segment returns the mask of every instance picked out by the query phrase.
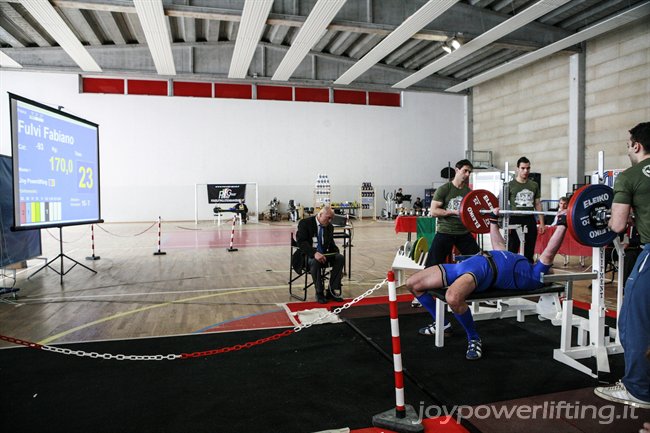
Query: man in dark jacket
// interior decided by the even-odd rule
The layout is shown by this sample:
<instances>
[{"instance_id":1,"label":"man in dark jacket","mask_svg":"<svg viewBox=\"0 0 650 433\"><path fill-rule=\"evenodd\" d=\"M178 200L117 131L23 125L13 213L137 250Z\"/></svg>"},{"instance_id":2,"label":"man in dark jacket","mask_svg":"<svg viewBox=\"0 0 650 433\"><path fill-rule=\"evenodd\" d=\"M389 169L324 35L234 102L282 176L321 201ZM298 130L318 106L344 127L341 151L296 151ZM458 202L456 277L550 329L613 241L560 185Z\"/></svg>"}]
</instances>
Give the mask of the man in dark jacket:
<instances>
[{"instance_id":1,"label":"man in dark jacket","mask_svg":"<svg viewBox=\"0 0 650 433\"><path fill-rule=\"evenodd\" d=\"M344 265L344 259L334 241L333 234L334 229L331 223L334 213L330 206L326 205L314 216L301 220L298 225L296 240L299 250L295 253L307 256L307 263L314 282L317 302L324 304L330 299L340 302L342 298L334 293L340 293L341 287L342 272ZM321 269L329 264L332 268L327 294L325 292L321 274Z\"/></svg>"}]
</instances>

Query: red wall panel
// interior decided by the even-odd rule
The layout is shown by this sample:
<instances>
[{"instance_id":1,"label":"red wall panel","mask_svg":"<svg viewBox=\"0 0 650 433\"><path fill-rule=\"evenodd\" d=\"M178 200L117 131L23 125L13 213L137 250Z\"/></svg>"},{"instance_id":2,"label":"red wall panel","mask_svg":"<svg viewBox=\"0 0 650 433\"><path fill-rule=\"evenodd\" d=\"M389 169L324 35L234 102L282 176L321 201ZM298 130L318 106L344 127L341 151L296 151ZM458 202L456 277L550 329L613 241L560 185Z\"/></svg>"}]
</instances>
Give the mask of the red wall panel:
<instances>
[{"instance_id":1,"label":"red wall panel","mask_svg":"<svg viewBox=\"0 0 650 433\"><path fill-rule=\"evenodd\" d=\"M128 80L128 94L135 95L159 95L164 96L168 95L168 81L148 80Z\"/></svg>"},{"instance_id":2,"label":"red wall panel","mask_svg":"<svg viewBox=\"0 0 650 433\"><path fill-rule=\"evenodd\" d=\"M248 99L252 99L252 86L248 84L233 84L215 83L215 98L225 98Z\"/></svg>"},{"instance_id":3,"label":"red wall panel","mask_svg":"<svg viewBox=\"0 0 650 433\"><path fill-rule=\"evenodd\" d=\"M386 106L396 107L400 107L401 97L400 93L373 92L369 92L369 105Z\"/></svg>"},{"instance_id":4,"label":"red wall panel","mask_svg":"<svg viewBox=\"0 0 650 433\"><path fill-rule=\"evenodd\" d=\"M362 105L366 105L366 92L362 91L348 90L334 89L334 102L337 103L358 104Z\"/></svg>"},{"instance_id":5,"label":"red wall panel","mask_svg":"<svg viewBox=\"0 0 650 433\"><path fill-rule=\"evenodd\" d=\"M329 102L329 89L325 88L305 88L295 87L295 101L321 102Z\"/></svg>"},{"instance_id":6,"label":"red wall panel","mask_svg":"<svg viewBox=\"0 0 650 433\"><path fill-rule=\"evenodd\" d=\"M124 87L125 89L124 79L95 78L82 77L82 92L87 93L97 93L120 94L124 94Z\"/></svg>"},{"instance_id":7,"label":"red wall panel","mask_svg":"<svg viewBox=\"0 0 650 433\"><path fill-rule=\"evenodd\" d=\"M292 87L279 86L275 86L257 85L257 99L262 100L278 100L291 101L293 98L293 92Z\"/></svg>"},{"instance_id":8,"label":"red wall panel","mask_svg":"<svg viewBox=\"0 0 650 433\"><path fill-rule=\"evenodd\" d=\"M212 84L203 82L181 82L173 81L173 95L176 96L206 97L212 97Z\"/></svg>"}]
</instances>

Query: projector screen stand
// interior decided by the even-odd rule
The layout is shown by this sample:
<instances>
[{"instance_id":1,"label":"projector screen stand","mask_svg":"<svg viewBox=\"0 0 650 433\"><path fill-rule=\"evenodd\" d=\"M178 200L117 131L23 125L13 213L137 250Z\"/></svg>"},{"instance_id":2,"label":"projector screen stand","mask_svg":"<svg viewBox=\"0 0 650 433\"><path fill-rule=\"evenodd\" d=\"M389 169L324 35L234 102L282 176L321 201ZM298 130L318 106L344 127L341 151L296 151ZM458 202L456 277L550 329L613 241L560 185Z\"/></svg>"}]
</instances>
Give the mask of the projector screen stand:
<instances>
[{"instance_id":1,"label":"projector screen stand","mask_svg":"<svg viewBox=\"0 0 650 433\"><path fill-rule=\"evenodd\" d=\"M98 272L92 269L64 254L63 251L63 243L62 228L63 227L59 226L59 235L60 253L55 257L46 263L40 268L30 275L27 279L29 279L36 274L47 267L51 269L55 272L60 275L60 284L63 285L63 276L65 275L77 265L79 265L84 268L96 274ZM65 258L73 262L73 265L66 270L64 270L64 258ZM51 264L58 260L60 258L60 271L51 266Z\"/></svg>"}]
</instances>

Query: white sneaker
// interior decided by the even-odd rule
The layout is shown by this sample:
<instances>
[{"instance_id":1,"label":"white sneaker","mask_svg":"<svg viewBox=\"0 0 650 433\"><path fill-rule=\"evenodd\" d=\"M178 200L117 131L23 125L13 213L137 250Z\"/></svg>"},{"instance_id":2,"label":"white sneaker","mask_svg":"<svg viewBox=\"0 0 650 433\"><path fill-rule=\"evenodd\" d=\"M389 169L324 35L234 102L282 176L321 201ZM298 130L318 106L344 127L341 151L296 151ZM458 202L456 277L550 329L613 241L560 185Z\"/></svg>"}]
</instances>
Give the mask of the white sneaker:
<instances>
[{"instance_id":1,"label":"white sneaker","mask_svg":"<svg viewBox=\"0 0 650 433\"><path fill-rule=\"evenodd\" d=\"M431 323L431 324L419 329L418 333L421 335L430 336L434 336L436 332L436 328L435 323ZM452 334L452 330L451 323L448 323L444 325L443 330L445 336L449 336Z\"/></svg>"},{"instance_id":2,"label":"white sneaker","mask_svg":"<svg viewBox=\"0 0 650 433\"><path fill-rule=\"evenodd\" d=\"M594 391L596 395L604 399L615 402L624 404L643 409L650 409L650 402L641 400L631 395L627 390L624 384L619 381L616 385L608 387L597 387Z\"/></svg>"}]
</instances>

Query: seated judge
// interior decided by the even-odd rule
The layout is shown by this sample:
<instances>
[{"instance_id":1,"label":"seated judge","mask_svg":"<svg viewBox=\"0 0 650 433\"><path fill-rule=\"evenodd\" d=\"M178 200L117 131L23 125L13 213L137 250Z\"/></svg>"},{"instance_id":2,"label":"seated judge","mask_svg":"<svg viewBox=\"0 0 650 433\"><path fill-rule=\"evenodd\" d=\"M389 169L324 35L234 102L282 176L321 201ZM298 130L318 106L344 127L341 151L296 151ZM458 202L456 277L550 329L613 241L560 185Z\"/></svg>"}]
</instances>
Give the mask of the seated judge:
<instances>
[{"instance_id":1,"label":"seated judge","mask_svg":"<svg viewBox=\"0 0 650 433\"><path fill-rule=\"evenodd\" d=\"M335 213L330 206L326 205L314 216L303 219L299 222L296 237L299 252L307 256L307 263L314 282L317 303L326 304L329 299L339 302L344 300L333 293L340 293L341 288L342 272L344 265L344 259L334 241L333 235L334 229L331 223ZM329 264L332 268L330 276L328 289L326 293L321 276L321 269Z\"/></svg>"}]
</instances>

